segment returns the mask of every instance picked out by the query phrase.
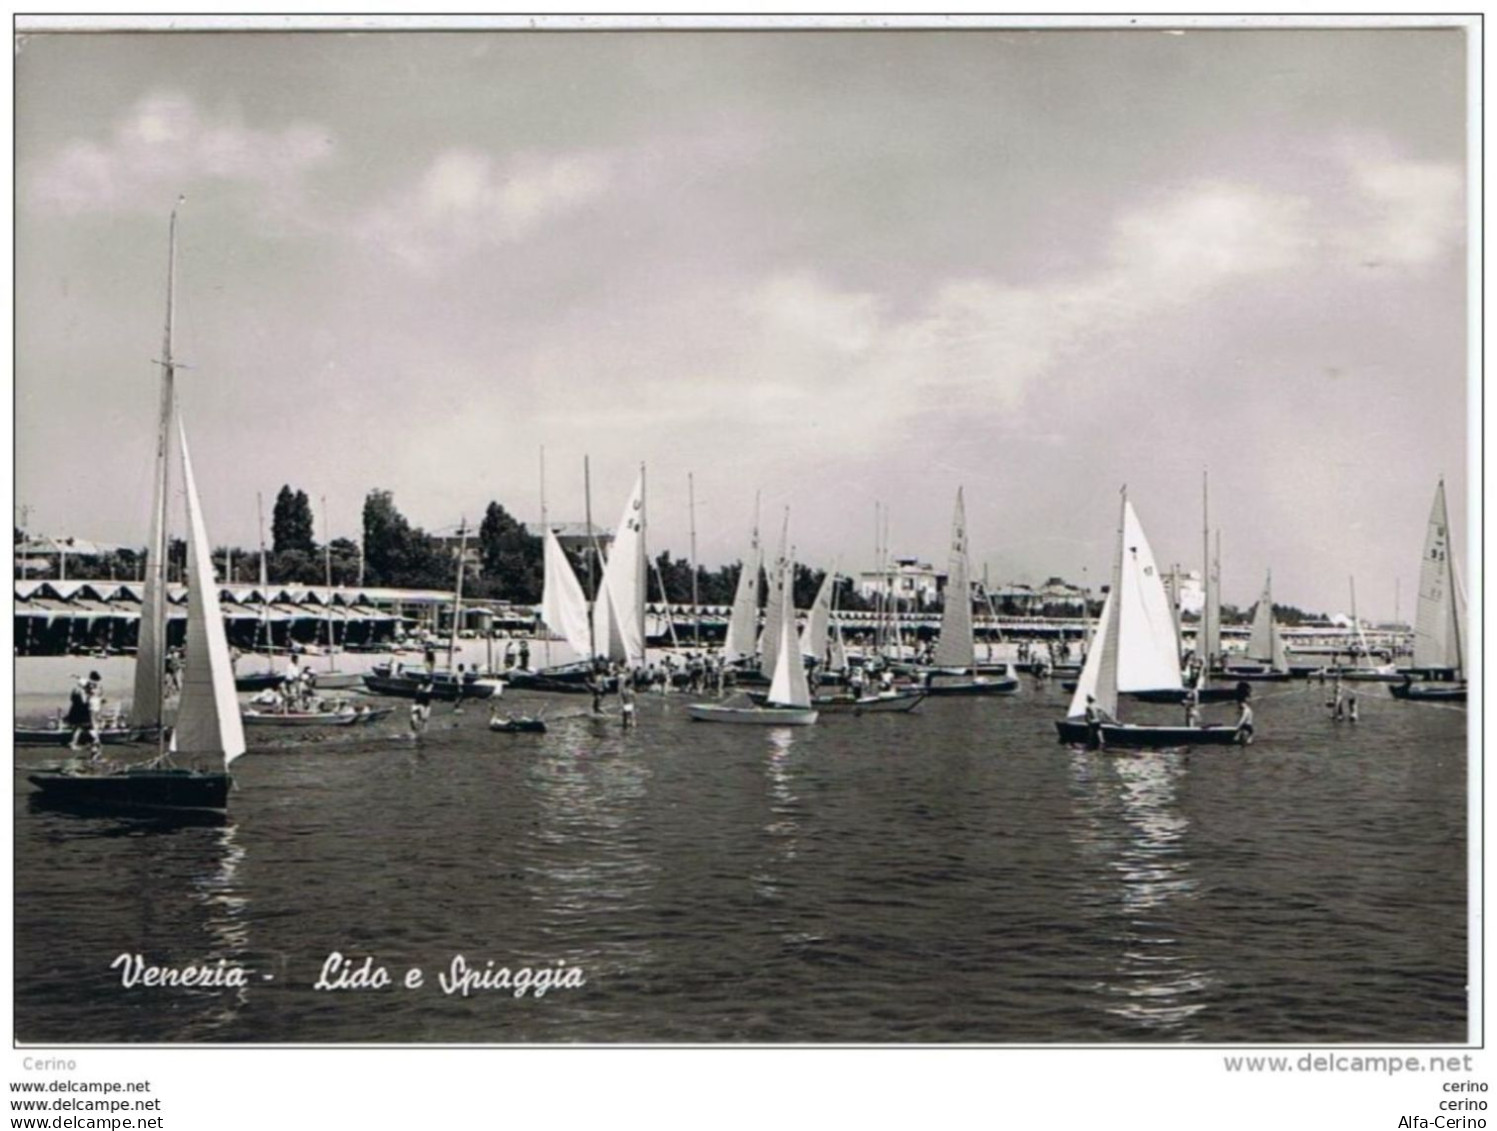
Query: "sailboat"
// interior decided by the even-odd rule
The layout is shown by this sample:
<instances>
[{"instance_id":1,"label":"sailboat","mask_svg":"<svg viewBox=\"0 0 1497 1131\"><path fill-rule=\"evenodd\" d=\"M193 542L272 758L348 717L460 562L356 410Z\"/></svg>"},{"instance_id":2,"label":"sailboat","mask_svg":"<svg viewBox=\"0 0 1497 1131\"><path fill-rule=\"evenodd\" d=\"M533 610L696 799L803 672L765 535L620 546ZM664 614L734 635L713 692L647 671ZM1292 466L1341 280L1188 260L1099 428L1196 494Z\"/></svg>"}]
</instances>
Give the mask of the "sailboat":
<instances>
[{"instance_id":1,"label":"sailboat","mask_svg":"<svg viewBox=\"0 0 1497 1131\"><path fill-rule=\"evenodd\" d=\"M1373 651L1367 640L1361 619L1358 614L1354 578L1350 578L1351 617L1357 643L1353 666L1340 668L1336 673L1339 678L1350 681L1373 682L1395 682L1403 679L1403 675L1392 662L1377 664L1373 663Z\"/></svg>"},{"instance_id":2,"label":"sailboat","mask_svg":"<svg viewBox=\"0 0 1497 1131\"><path fill-rule=\"evenodd\" d=\"M246 750L212 557L183 426L177 421L188 523L188 567L190 580L185 661L176 724L167 747L162 723L166 617L165 598L169 456L175 413L173 337L177 210L174 206L169 224L169 264L151 532L132 709L137 724L153 731L159 744L157 756L148 764L127 766L89 762L65 764L62 768L27 775L43 802L94 809L122 810L225 811L232 781L228 766Z\"/></svg>"},{"instance_id":3,"label":"sailboat","mask_svg":"<svg viewBox=\"0 0 1497 1131\"><path fill-rule=\"evenodd\" d=\"M914 673L922 678L927 693L933 696L968 696L1012 693L1018 689L1019 680L1006 665L997 674L979 675L976 670L975 645L968 547L963 492L959 487L954 508L947 581L940 632L930 664L913 668Z\"/></svg>"},{"instance_id":4,"label":"sailboat","mask_svg":"<svg viewBox=\"0 0 1497 1131\"><path fill-rule=\"evenodd\" d=\"M1232 678L1253 682L1286 681L1293 678L1288 663L1285 641L1274 618L1270 571L1266 578L1263 590L1255 609L1248 646L1248 658L1256 662L1252 666L1238 665L1226 669L1226 674Z\"/></svg>"},{"instance_id":5,"label":"sailboat","mask_svg":"<svg viewBox=\"0 0 1497 1131\"><path fill-rule=\"evenodd\" d=\"M1465 703L1467 696L1464 661L1465 595L1451 550L1450 531L1443 479L1439 481L1431 509L1422 559L1414 645L1414 667L1401 684L1390 685L1389 691L1399 699ZM1426 677L1415 683L1414 676Z\"/></svg>"},{"instance_id":6,"label":"sailboat","mask_svg":"<svg viewBox=\"0 0 1497 1131\"><path fill-rule=\"evenodd\" d=\"M369 692L413 699L425 686L430 686L430 697L443 701L484 700L501 694L504 686L500 680L481 677L477 671L458 672L453 666L462 601L462 585L465 565L467 529L465 523L461 529L454 597L453 620L447 652L447 670L441 671L429 670L425 667L414 669L395 668L388 664L377 665L362 678Z\"/></svg>"},{"instance_id":7,"label":"sailboat","mask_svg":"<svg viewBox=\"0 0 1497 1131\"><path fill-rule=\"evenodd\" d=\"M819 712L812 705L804 666L794 623L794 609L789 590L794 575L792 561L783 557L776 578L771 581L772 619L765 624L765 635L772 634L777 644L770 688L763 704L739 706L728 704L704 703L688 705L688 712L693 721L753 725L799 726L816 723Z\"/></svg>"},{"instance_id":8,"label":"sailboat","mask_svg":"<svg viewBox=\"0 0 1497 1131\"><path fill-rule=\"evenodd\" d=\"M1117 722L1119 693L1151 690L1180 692L1182 688L1178 642L1168 600L1151 547L1124 491L1110 587L1097 630L1065 719L1055 722L1061 743L1130 748L1153 748L1236 743L1239 735L1234 727L1137 724ZM1097 717L1093 724L1086 719L1089 705Z\"/></svg>"},{"instance_id":9,"label":"sailboat","mask_svg":"<svg viewBox=\"0 0 1497 1131\"><path fill-rule=\"evenodd\" d=\"M724 663L737 666L751 659L755 653L760 595L760 573L763 566L759 535L756 497L756 517L749 554L743 559L731 611L723 652Z\"/></svg>"},{"instance_id":10,"label":"sailboat","mask_svg":"<svg viewBox=\"0 0 1497 1131\"><path fill-rule=\"evenodd\" d=\"M133 810L225 811L232 780L228 767L246 748L207 537L185 437L181 433L181 450L190 532L188 552L191 583L183 683L177 719L169 747L148 764L137 766L86 763L28 775L44 802L89 808ZM150 655L138 655L137 662L150 662Z\"/></svg>"},{"instance_id":11,"label":"sailboat","mask_svg":"<svg viewBox=\"0 0 1497 1131\"><path fill-rule=\"evenodd\" d=\"M264 671L243 674L236 672L236 691L258 692L278 688L284 680L283 675L274 668L274 648L269 619L269 586L264 531L263 510L261 496L257 491L257 515L259 526L259 559L258 590L261 606L260 633L263 637L266 649L266 667ZM260 642L257 636L256 645Z\"/></svg>"}]
</instances>

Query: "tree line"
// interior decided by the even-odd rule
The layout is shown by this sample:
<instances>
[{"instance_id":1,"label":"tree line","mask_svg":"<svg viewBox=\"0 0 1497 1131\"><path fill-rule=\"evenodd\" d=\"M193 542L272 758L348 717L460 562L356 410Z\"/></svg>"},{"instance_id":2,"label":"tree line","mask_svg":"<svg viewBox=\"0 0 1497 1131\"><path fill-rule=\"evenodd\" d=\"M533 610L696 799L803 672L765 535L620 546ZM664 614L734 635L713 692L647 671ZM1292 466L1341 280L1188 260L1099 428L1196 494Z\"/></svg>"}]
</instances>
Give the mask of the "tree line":
<instances>
[{"instance_id":1,"label":"tree line","mask_svg":"<svg viewBox=\"0 0 1497 1131\"><path fill-rule=\"evenodd\" d=\"M322 546L315 540L315 518L308 494L287 484L278 491L272 513L270 546L265 547L265 582L271 585L324 585L352 587L452 590L456 580L457 546L451 540L412 525L396 506L392 491L377 488L368 492L362 510L362 545L347 538L334 538ZM495 500L489 502L476 529L468 532L470 560L463 577L464 596L533 606L541 601L543 582L543 541ZM691 605L694 571L696 600L702 606L731 606L743 564L735 562L709 570L663 550L649 563L648 600ZM260 549L218 547L214 553L217 575L237 584L260 581ZM826 574L797 562L793 582L795 607L806 608L813 603ZM590 598L601 581L601 564L587 547L568 552L577 577ZM836 587L834 606L851 611L871 611L876 603L860 594L850 577L840 577ZM140 555L125 549L106 562L109 576L125 579L139 577ZM1076 615L1073 607L1056 605L1033 611L995 598L999 615L1039 614L1054 617ZM1294 607L1275 604L1276 621L1291 626L1325 619ZM174 579L185 577L186 543L174 538L168 548L169 572ZM1223 623L1248 621L1251 611L1223 605ZM1092 598L1089 615L1098 615L1106 588ZM15 529L15 542L21 544L25 532Z\"/></svg>"}]
</instances>

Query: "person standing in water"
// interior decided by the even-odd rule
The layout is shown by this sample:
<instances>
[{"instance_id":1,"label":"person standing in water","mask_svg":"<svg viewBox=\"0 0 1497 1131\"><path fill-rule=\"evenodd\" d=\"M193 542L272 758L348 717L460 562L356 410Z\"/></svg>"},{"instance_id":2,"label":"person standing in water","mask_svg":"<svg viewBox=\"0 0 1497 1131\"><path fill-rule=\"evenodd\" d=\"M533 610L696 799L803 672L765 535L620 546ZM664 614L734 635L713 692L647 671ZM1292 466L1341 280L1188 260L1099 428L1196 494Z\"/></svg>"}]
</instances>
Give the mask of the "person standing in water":
<instances>
[{"instance_id":1,"label":"person standing in water","mask_svg":"<svg viewBox=\"0 0 1497 1131\"><path fill-rule=\"evenodd\" d=\"M431 680L428 676L416 691L410 711L410 725L413 736L418 738L424 733L430 716L432 695L434 688Z\"/></svg>"},{"instance_id":2,"label":"person standing in water","mask_svg":"<svg viewBox=\"0 0 1497 1131\"><path fill-rule=\"evenodd\" d=\"M637 726L636 711L636 694L631 678L623 678L620 682L620 688L619 692L621 703L622 724L624 728L629 729Z\"/></svg>"}]
</instances>

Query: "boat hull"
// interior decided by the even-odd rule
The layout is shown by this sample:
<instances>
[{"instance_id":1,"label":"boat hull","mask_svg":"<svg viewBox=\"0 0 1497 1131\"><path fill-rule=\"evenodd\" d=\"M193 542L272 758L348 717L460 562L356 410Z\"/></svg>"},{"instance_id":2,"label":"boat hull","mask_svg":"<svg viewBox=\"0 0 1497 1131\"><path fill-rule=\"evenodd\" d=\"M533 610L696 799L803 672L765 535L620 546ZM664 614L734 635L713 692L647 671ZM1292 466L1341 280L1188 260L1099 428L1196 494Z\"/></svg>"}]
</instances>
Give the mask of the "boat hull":
<instances>
[{"instance_id":1,"label":"boat hull","mask_svg":"<svg viewBox=\"0 0 1497 1131\"><path fill-rule=\"evenodd\" d=\"M64 770L39 772L28 775L28 781L39 790L38 800L71 807L115 811L195 811L220 813L225 811L232 780L230 773L172 769L132 769L104 773L72 772Z\"/></svg>"},{"instance_id":2,"label":"boat hull","mask_svg":"<svg viewBox=\"0 0 1497 1131\"><path fill-rule=\"evenodd\" d=\"M266 671L235 676L235 687L237 691L246 692L258 692L279 687L284 681L284 677L281 673Z\"/></svg>"},{"instance_id":3,"label":"boat hull","mask_svg":"<svg viewBox=\"0 0 1497 1131\"><path fill-rule=\"evenodd\" d=\"M16 726L14 732L14 745L30 747L69 746L73 732L72 728ZM139 728L105 728L99 732L100 741L105 744L114 745L133 743L144 740L144 732Z\"/></svg>"},{"instance_id":4,"label":"boat hull","mask_svg":"<svg viewBox=\"0 0 1497 1131\"><path fill-rule=\"evenodd\" d=\"M431 678L433 698L444 701L487 699L499 693L502 687L499 683L475 678L459 681L446 673L438 673ZM378 694L414 698L427 679L423 676L370 672L362 678L367 689Z\"/></svg>"},{"instance_id":5,"label":"boat hull","mask_svg":"<svg viewBox=\"0 0 1497 1131\"><path fill-rule=\"evenodd\" d=\"M923 688L924 693L933 697L956 696L982 696L1011 694L1018 691L1021 682L1016 678L990 678L981 676L954 679L935 676Z\"/></svg>"},{"instance_id":6,"label":"boat hull","mask_svg":"<svg viewBox=\"0 0 1497 1131\"><path fill-rule=\"evenodd\" d=\"M1209 726L1196 728L1180 726L1158 726L1104 723L1101 727L1101 744L1105 748L1147 749L1168 748L1204 745L1235 745L1241 742L1239 732L1233 727ZM1091 741L1087 724L1083 720L1056 720L1059 741L1064 745L1089 745Z\"/></svg>"},{"instance_id":7,"label":"boat hull","mask_svg":"<svg viewBox=\"0 0 1497 1131\"><path fill-rule=\"evenodd\" d=\"M1411 701L1467 703L1467 687L1464 682L1459 684L1451 683L1444 684L1433 683L1390 684L1387 689L1394 698Z\"/></svg>"},{"instance_id":8,"label":"boat hull","mask_svg":"<svg viewBox=\"0 0 1497 1131\"><path fill-rule=\"evenodd\" d=\"M812 707L821 713L834 714L897 713L910 712L928 697L925 691L900 691L857 698L847 695L813 696ZM748 697L758 705L762 705L767 699L766 694L750 692Z\"/></svg>"},{"instance_id":9,"label":"boat hull","mask_svg":"<svg viewBox=\"0 0 1497 1131\"><path fill-rule=\"evenodd\" d=\"M713 704L693 704L688 706L689 716L695 721L744 725L777 726L794 726L815 724L819 713L816 708L798 708L759 706L747 707L736 707Z\"/></svg>"},{"instance_id":10,"label":"boat hull","mask_svg":"<svg viewBox=\"0 0 1497 1131\"><path fill-rule=\"evenodd\" d=\"M498 733L547 733L547 726L543 719L524 717L515 718L494 718L489 721L489 730Z\"/></svg>"},{"instance_id":11,"label":"boat hull","mask_svg":"<svg viewBox=\"0 0 1497 1131\"><path fill-rule=\"evenodd\" d=\"M241 715L245 726L290 728L307 727L332 727L362 725L374 722L393 713L393 706L359 711L335 712L256 712L246 711Z\"/></svg>"},{"instance_id":12,"label":"boat hull","mask_svg":"<svg viewBox=\"0 0 1497 1131\"><path fill-rule=\"evenodd\" d=\"M1234 702L1251 696L1250 688L1224 685L1213 685L1198 690L1198 702L1207 703ZM1121 692L1121 695L1143 702L1156 703L1183 703L1190 689L1181 688Z\"/></svg>"}]
</instances>

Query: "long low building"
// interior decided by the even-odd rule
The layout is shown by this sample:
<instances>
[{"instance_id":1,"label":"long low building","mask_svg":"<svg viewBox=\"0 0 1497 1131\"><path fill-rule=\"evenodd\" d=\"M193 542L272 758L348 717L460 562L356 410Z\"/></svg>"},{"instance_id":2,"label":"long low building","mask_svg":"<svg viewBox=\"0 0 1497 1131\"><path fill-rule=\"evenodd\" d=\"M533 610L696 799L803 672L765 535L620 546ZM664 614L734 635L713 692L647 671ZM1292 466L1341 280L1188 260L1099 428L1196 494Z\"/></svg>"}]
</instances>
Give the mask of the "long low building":
<instances>
[{"instance_id":1,"label":"long low building","mask_svg":"<svg viewBox=\"0 0 1497 1131\"><path fill-rule=\"evenodd\" d=\"M218 591L230 644L244 651L287 648L294 644L326 644L330 638L338 648L378 648L414 631L432 631L449 624L454 594L437 590L224 584ZM58 655L79 652L132 652L137 645L144 586L141 581L15 580L14 638L17 655ZM464 626L482 631L492 627L517 629L534 623L532 611L476 600L464 608ZM184 585L168 585L168 641L176 645L185 638L187 591Z\"/></svg>"}]
</instances>

